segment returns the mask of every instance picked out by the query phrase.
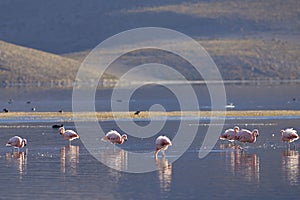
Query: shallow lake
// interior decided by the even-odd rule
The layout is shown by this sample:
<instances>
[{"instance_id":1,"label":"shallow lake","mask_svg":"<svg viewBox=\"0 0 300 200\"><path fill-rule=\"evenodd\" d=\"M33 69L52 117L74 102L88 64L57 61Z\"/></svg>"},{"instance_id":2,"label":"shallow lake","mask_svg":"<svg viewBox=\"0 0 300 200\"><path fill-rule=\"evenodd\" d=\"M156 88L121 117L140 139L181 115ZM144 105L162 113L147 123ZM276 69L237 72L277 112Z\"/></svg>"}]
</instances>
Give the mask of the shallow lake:
<instances>
[{"instance_id":1,"label":"shallow lake","mask_svg":"<svg viewBox=\"0 0 300 200\"><path fill-rule=\"evenodd\" d=\"M233 103L236 110L260 110L269 109L273 110L290 109L300 109L300 95L299 90L300 84L271 85L245 85L225 84L227 104ZM56 89L24 88L0 88L0 108L6 108L11 111L20 111L31 112L33 107L37 111L43 112L47 111L56 112L60 110L67 111L72 111L72 89ZM96 91L95 98L95 111L111 111L111 103L127 103L130 111L141 110L148 110L154 104L161 104L167 111L190 110L195 110L195 107L187 102L185 109L181 108L177 98L179 95L175 94L166 87L158 85L145 85L135 91L127 102L122 102L122 99L117 99L112 97L112 89L101 89ZM201 84L195 84L193 87L201 110L206 110L210 108L211 104L211 100L206 86ZM185 94L186 87L182 85L173 85L181 94L185 100L189 101L191 97ZM132 90L119 90L125 94ZM128 109L123 106L118 111Z\"/></svg>"},{"instance_id":2,"label":"shallow lake","mask_svg":"<svg viewBox=\"0 0 300 200\"><path fill-rule=\"evenodd\" d=\"M153 156L153 162L157 167L157 171L139 174L127 173L110 168L100 162L90 155L81 140L73 141L71 147L59 134L56 129L52 129L51 123L9 124L0 124L0 140L3 145L0 147L0 184L1 198L34 199L64 199L68 198L75 199L241 199L298 199L300 193L299 186L300 182L299 169L299 145L293 146L288 150L286 144L281 143L279 131L282 127L297 126L299 120L237 120L233 121L227 120L224 128L230 127L234 124L250 129L257 128L261 131L256 143L247 145L243 151L225 141L218 141L212 151L204 159L199 159L198 154L200 146L207 128L207 123L199 121L187 121L190 126L200 126L197 135L190 147L179 159L172 163L168 161L178 153L171 147L167 150L165 160L161 156L156 162ZM151 151L154 146L154 138L140 140L129 136L128 142L124 143L122 149L117 149L113 151L101 149L101 156L121 171L128 164L127 155L128 151ZM28 140L27 148L20 151L12 152L10 148L4 146L7 139L13 135L20 135ZM172 138L172 128L177 126L177 121L167 122L171 128L165 128L164 132ZM101 126L108 129L115 125L112 121L101 122ZM74 129L74 124L66 124L67 128Z\"/></svg>"},{"instance_id":3,"label":"shallow lake","mask_svg":"<svg viewBox=\"0 0 300 200\"><path fill-rule=\"evenodd\" d=\"M178 155L177 149L172 146L166 152L166 158L153 159L152 164L156 167L156 171L145 173L127 173L121 171L130 165L129 152L141 153L153 151L155 137L159 134L166 134L172 139L176 133L180 121L176 119L169 119L159 133L148 138L142 138L134 137L129 134L128 139L120 148L113 149L99 148L99 153L102 158L112 165L115 169L106 166L91 155L81 139L73 141L71 146L59 135L58 130L51 127L55 123L64 123L66 128L75 130L74 122L57 122L44 120L36 121L24 121L8 122L4 120L0 122L0 191L2 199L139 199L298 199L300 195L300 171L299 166L300 146L298 141L288 149L286 144L280 142L280 129L291 127L300 130L299 122L300 117L290 118L286 117L242 118L230 118L226 119L223 129L231 128L235 125L252 130L256 128L261 132L255 144L246 144L244 152L239 149L239 143L233 145L225 141L218 141L210 153L203 159L198 158L199 150L209 126L209 120L183 118L184 126L198 128L197 133L191 144L182 156L174 162L170 162ZM228 87L227 96L228 101L234 103L237 109L300 109L299 101L300 97L297 85L287 86L249 86L245 88L233 85ZM56 111L60 109L71 112L71 90L52 90L46 91L14 89L1 89L0 101L2 106L8 107L13 111L29 111L33 105L40 111ZM19 135L28 139L28 145L19 152L12 152L11 148L5 146L6 141L13 135ZM149 108L149 106L160 102L150 96L136 94L132 109L139 105ZM109 90L97 95L96 106L98 111L105 110L109 107ZM102 121L98 123L104 131L115 129L121 132L116 125L116 121ZM176 101L171 101L166 110L176 110ZM148 121L139 120L135 123L142 126L148 125ZM206 106L210 103L205 97L200 106ZM7 103L9 98L13 98L13 103ZM100 135L95 140L100 142ZM190 137L188 131L185 136ZM217 124L212 126L221 126Z\"/></svg>"}]
</instances>

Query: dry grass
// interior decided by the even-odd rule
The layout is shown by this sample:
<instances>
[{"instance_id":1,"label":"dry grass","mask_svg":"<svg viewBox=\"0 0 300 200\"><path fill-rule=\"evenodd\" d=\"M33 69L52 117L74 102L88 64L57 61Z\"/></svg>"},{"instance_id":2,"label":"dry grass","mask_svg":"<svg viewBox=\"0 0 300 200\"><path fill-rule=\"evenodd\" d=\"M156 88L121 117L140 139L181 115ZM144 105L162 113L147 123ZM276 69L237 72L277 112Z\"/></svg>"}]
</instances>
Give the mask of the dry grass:
<instances>
[{"instance_id":1,"label":"dry grass","mask_svg":"<svg viewBox=\"0 0 300 200\"><path fill-rule=\"evenodd\" d=\"M66 112L62 113L52 112L18 112L0 113L0 118L19 118L23 117L42 118L60 118L65 119L63 118L86 119L94 119L96 116L98 120L116 119L133 118L131 119L138 118L145 118L147 119L153 117L173 116L184 117L217 117L236 116L234 117L243 116L251 116L255 117L266 116L300 116L300 110L259 110L255 111L221 111L217 112L203 111L189 111L157 112L142 112L136 116L133 112L98 112L94 113L90 112L82 112L78 113Z\"/></svg>"},{"instance_id":2,"label":"dry grass","mask_svg":"<svg viewBox=\"0 0 300 200\"><path fill-rule=\"evenodd\" d=\"M165 12L172 12L177 14L188 15L193 17L204 18L219 19L221 20L230 18L247 20L252 21L257 23L262 22L266 22L275 25L280 23L282 27L282 25L293 25L299 26L298 18L299 14L299 1L295 0L267 0L263 1L257 0L248 1L232 0L215 0L217 1L201 2L185 2L181 3L157 6L142 7L137 9L123 10L124 13L135 13L154 12L158 13Z\"/></svg>"}]
</instances>

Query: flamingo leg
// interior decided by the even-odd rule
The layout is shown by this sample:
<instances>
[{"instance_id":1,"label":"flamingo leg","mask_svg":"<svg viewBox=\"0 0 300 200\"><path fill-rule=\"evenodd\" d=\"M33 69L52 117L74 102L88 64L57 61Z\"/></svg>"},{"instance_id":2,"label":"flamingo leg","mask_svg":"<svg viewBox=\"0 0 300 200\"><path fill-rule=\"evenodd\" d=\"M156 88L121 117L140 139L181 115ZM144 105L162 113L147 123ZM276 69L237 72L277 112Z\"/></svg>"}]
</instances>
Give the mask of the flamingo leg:
<instances>
[{"instance_id":1,"label":"flamingo leg","mask_svg":"<svg viewBox=\"0 0 300 200\"><path fill-rule=\"evenodd\" d=\"M156 150L155 153L155 158L157 161L158 157L158 154L159 150Z\"/></svg>"},{"instance_id":2,"label":"flamingo leg","mask_svg":"<svg viewBox=\"0 0 300 200\"><path fill-rule=\"evenodd\" d=\"M243 153L245 150L245 143L243 141L241 149Z\"/></svg>"},{"instance_id":3,"label":"flamingo leg","mask_svg":"<svg viewBox=\"0 0 300 200\"><path fill-rule=\"evenodd\" d=\"M165 150L163 150L162 153L162 158L165 159L166 155Z\"/></svg>"}]
</instances>

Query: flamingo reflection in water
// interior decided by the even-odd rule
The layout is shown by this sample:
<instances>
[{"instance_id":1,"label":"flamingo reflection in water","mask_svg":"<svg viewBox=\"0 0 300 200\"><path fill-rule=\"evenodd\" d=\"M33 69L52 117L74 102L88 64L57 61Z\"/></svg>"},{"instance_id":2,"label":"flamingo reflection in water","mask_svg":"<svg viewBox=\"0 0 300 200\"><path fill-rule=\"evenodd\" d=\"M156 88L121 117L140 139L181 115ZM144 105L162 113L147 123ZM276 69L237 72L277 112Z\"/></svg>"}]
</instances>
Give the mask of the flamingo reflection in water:
<instances>
[{"instance_id":1,"label":"flamingo reflection in water","mask_svg":"<svg viewBox=\"0 0 300 200\"><path fill-rule=\"evenodd\" d=\"M19 151L19 152L12 151L14 152L8 152L6 153L6 157L7 165L17 169L20 175L20 180L25 173L26 175L27 167L27 151L23 152Z\"/></svg>"},{"instance_id":2,"label":"flamingo reflection in water","mask_svg":"<svg viewBox=\"0 0 300 200\"><path fill-rule=\"evenodd\" d=\"M128 152L123 150L124 149L116 148L118 149L114 149L114 151L107 150L101 152L101 159L110 166L111 166L115 169L119 171L123 171L128 169Z\"/></svg>"},{"instance_id":3,"label":"flamingo reflection in water","mask_svg":"<svg viewBox=\"0 0 300 200\"><path fill-rule=\"evenodd\" d=\"M115 147L113 151L109 150L102 151L100 154L102 160L109 166L110 166L108 171L111 177L113 177L113 179L115 183L119 183L119 181L122 175L123 174L119 172L122 171L126 171L128 168L128 152L123 150L124 149L117 148L116 150Z\"/></svg>"},{"instance_id":4,"label":"flamingo reflection in water","mask_svg":"<svg viewBox=\"0 0 300 200\"><path fill-rule=\"evenodd\" d=\"M164 158L160 159L156 159L155 161L158 172L158 176L160 184L160 188L162 192L170 192L171 188L172 176L172 164L168 162L168 160Z\"/></svg>"},{"instance_id":5,"label":"flamingo reflection in water","mask_svg":"<svg viewBox=\"0 0 300 200\"><path fill-rule=\"evenodd\" d=\"M66 169L68 169L70 170L70 174L75 175L77 174L78 165L79 161L79 146L76 146L71 145L67 146L63 146L61 149L61 172L65 174L66 173Z\"/></svg>"},{"instance_id":6,"label":"flamingo reflection in water","mask_svg":"<svg viewBox=\"0 0 300 200\"><path fill-rule=\"evenodd\" d=\"M292 186L296 186L298 185L299 177L299 152L295 150L287 150L282 152L282 173L286 181Z\"/></svg>"},{"instance_id":7,"label":"flamingo reflection in water","mask_svg":"<svg viewBox=\"0 0 300 200\"><path fill-rule=\"evenodd\" d=\"M258 183L259 182L260 174L260 168L259 157L255 154L249 154L244 152L246 151L240 151L240 147L238 145L232 146L229 147L232 149L225 149L229 146L224 146L224 144L220 145L220 148L225 150L226 151L221 151L221 155L225 153L226 159L227 162L229 157L229 163L231 171L234 175L240 175L240 176L245 178L247 181L252 182L254 181Z\"/></svg>"}]
</instances>

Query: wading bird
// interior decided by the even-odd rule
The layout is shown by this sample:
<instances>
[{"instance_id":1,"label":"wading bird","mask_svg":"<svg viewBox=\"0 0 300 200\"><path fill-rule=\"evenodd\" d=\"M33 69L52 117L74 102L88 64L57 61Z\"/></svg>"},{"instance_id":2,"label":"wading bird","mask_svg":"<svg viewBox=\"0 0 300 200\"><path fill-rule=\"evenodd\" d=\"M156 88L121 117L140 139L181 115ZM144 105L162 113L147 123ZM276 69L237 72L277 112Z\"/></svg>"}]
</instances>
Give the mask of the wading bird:
<instances>
[{"instance_id":1,"label":"wading bird","mask_svg":"<svg viewBox=\"0 0 300 200\"><path fill-rule=\"evenodd\" d=\"M105 141L107 141L112 143L113 144L121 144L125 141L127 141L127 136L126 134L120 135L120 133L119 133L115 130L111 130L100 140Z\"/></svg>"},{"instance_id":2,"label":"wading bird","mask_svg":"<svg viewBox=\"0 0 300 200\"><path fill-rule=\"evenodd\" d=\"M247 143L252 143L256 142L256 139L259 135L259 133L257 129L254 129L251 133L251 131L246 129L242 129L237 133L236 140L238 141L244 143L242 144Z\"/></svg>"},{"instance_id":3,"label":"wading bird","mask_svg":"<svg viewBox=\"0 0 300 200\"><path fill-rule=\"evenodd\" d=\"M222 140L227 140L231 142L235 142L234 141L236 138L237 134L239 131L240 130L238 126L236 126L232 129L228 129L222 134L220 134L222 135L218 138Z\"/></svg>"},{"instance_id":4,"label":"wading bird","mask_svg":"<svg viewBox=\"0 0 300 200\"><path fill-rule=\"evenodd\" d=\"M79 136L75 131L71 130L65 130L65 128L64 127L60 127L59 130L60 134L64 137L63 138L69 141L69 145L71 145L71 141L75 139L78 139L79 137Z\"/></svg>"},{"instance_id":5,"label":"wading bird","mask_svg":"<svg viewBox=\"0 0 300 200\"><path fill-rule=\"evenodd\" d=\"M157 160L158 152L161 151L162 151L163 156L165 156L165 149L166 151L168 147L173 145L172 144L172 143L170 139L166 136L160 136L156 139L155 143L156 147L155 152L155 157Z\"/></svg>"},{"instance_id":6,"label":"wading bird","mask_svg":"<svg viewBox=\"0 0 300 200\"><path fill-rule=\"evenodd\" d=\"M280 132L282 136L282 140L283 142L287 142L288 144L288 148L290 148L290 143L296 141L294 140L298 140L299 138L299 134L298 136L297 131L292 128L287 128L289 129L281 130ZM295 144L294 147L295 149Z\"/></svg>"},{"instance_id":7,"label":"wading bird","mask_svg":"<svg viewBox=\"0 0 300 200\"><path fill-rule=\"evenodd\" d=\"M16 148L17 148L19 152L20 147L21 148L22 148L27 145L27 140L18 136L13 136L15 137L10 138L6 144L6 146L11 146L13 151L15 147Z\"/></svg>"}]
</instances>

